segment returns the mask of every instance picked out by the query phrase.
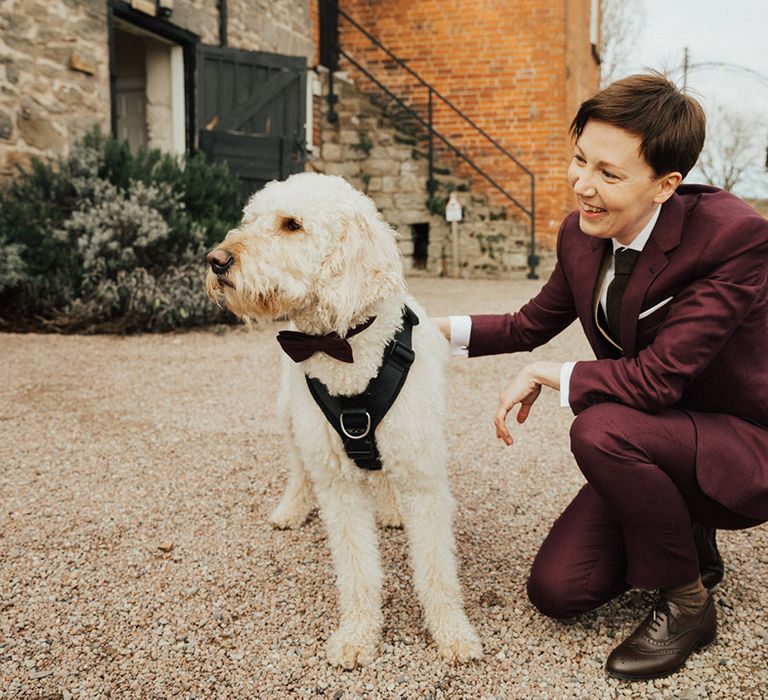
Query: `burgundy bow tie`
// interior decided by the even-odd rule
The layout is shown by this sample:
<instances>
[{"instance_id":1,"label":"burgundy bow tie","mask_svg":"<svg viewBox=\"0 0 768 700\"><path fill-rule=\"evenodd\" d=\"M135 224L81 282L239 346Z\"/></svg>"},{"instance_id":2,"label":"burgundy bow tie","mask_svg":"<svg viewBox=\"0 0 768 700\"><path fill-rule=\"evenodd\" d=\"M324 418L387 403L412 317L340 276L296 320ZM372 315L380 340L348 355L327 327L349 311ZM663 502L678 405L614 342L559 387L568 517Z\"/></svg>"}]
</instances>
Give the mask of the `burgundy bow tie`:
<instances>
[{"instance_id":1,"label":"burgundy bow tie","mask_svg":"<svg viewBox=\"0 0 768 700\"><path fill-rule=\"evenodd\" d=\"M371 325L376 317L372 317L365 322L349 330L344 339L335 332L320 336L289 330L279 332L277 339L283 349L295 363L301 362L309 358L316 352L323 352L334 358L347 363L353 363L353 355L351 346L347 339L361 332Z\"/></svg>"}]
</instances>

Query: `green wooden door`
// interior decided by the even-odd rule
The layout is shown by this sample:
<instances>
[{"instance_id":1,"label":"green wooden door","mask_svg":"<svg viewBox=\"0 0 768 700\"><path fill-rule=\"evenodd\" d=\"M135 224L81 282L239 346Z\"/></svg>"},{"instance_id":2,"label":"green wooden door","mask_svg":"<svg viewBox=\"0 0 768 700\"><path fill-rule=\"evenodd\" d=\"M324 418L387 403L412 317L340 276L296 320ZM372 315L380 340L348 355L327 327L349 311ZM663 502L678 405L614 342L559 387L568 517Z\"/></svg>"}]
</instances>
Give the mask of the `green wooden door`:
<instances>
[{"instance_id":1,"label":"green wooden door","mask_svg":"<svg viewBox=\"0 0 768 700\"><path fill-rule=\"evenodd\" d=\"M197 107L198 145L210 161L224 160L229 164L230 170L240 178L245 198L268 182L304 170L306 154L306 58L199 45L197 59Z\"/></svg>"}]
</instances>

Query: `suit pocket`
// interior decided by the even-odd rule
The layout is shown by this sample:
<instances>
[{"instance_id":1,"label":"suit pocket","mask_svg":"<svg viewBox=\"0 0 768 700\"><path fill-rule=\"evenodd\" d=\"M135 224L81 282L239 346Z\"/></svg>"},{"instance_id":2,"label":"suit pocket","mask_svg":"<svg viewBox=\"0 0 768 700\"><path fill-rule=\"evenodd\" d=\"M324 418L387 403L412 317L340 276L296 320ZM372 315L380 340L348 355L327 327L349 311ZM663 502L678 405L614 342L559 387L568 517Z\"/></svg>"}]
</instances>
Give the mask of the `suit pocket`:
<instances>
[{"instance_id":1,"label":"suit pocket","mask_svg":"<svg viewBox=\"0 0 768 700\"><path fill-rule=\"evenodd\" d=\"M672 301L674 297L670 296L656 304L641 312L638 317L638 320L642 320L647 317L651 316L657 311L668 304Z\"/></svg>"},{"instance_id":2,"label":"suit pocket","mask_svg":"<svg viewBox=\"0 0 768 700\"><path fill-rule=\"evenodd\" d=\"M673 297L670 297L650 307L639 315L637 326L637 337L643 346L648 344L648 336L653 337L657 329L663 322L671 306L670 303Z\"/></svg>"}]
</instances>

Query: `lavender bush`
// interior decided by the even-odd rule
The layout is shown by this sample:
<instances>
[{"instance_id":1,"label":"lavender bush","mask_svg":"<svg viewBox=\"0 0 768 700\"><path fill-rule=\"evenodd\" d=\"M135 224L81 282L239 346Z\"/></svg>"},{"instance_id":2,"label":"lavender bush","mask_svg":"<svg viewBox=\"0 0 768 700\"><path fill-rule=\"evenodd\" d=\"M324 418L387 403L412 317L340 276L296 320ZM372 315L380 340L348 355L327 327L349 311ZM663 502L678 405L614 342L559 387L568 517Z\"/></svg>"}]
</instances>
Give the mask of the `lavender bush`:
<instances>
[{"instance_id":1,"label":"lavender bush","mask_svg":"<svg viewBox=\"0 0 768 700\"><path fill-rule=\"evenodd\" d=\"M131 154L127 146L93 131L53 164L34 161L31 171L23 173L0 192L0 327L13 330L54 330L70 332L126 332L166 330L230 320L206 298L203 287L205 251L222 237L239 219L241 206L239 184L222 165L208 165L201 155L181 161L155 151Z\"/></svg>"}]
</instances>

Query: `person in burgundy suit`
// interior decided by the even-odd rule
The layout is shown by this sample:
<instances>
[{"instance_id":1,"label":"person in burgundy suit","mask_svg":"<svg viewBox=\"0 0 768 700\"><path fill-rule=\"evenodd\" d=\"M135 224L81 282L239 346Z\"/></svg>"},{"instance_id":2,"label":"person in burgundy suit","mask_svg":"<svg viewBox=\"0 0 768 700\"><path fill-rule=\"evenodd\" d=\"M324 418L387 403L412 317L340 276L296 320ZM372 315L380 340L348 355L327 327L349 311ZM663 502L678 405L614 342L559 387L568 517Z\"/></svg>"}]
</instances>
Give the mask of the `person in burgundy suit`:
<instances>
[{"instance_id":1,"label":"person in burgundy suit","mask_svg":"<svg viewBox=\"0 0 768 700\"><path fill-rule=\"evenodd\" d=\"M713 529L743 529L768 521L768 222L738 198L714 187L679 184L698 159L705 135L705 117L700 104L659 74L632 76L614 83L582 104L572 123L574 150L567 176L579 206L559 228L556 268L539 293L516 313L436 319L454 348L463 346L469 357L528 350L541 346L578 318L597 359L566 363L535 362L525 367L502 394L495 420L497 436L510 446L513 440L504 420L517 407L517 422L525 421L543 386L556 389L576 416L571 429L572 453L587 482L552 527L534 561L528 582L528 597L542 613L559 619L601 606L630 587L660 590L653 609L635 631L610 654L605 668L610 675L629 680L657 678L678 670L691 652L716 637L716 610L701 574L706 569L710 586L723 576Z\"/></svg>"}]
</instances>

